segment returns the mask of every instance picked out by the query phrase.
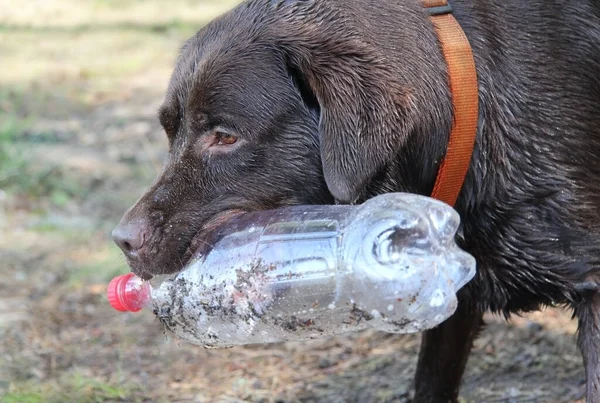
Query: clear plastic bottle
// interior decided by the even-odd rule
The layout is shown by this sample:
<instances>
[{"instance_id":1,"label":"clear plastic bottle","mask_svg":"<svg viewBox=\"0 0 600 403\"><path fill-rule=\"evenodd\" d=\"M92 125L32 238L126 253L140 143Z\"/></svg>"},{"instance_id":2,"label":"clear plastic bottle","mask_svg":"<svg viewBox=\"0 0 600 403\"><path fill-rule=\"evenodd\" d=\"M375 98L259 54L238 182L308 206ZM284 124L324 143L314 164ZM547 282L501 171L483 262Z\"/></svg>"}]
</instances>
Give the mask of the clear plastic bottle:
<instances>
[{"instance_id":1,"label":"clear plastic bottle","mask_svg":"<svg viewBox=\"0 0 600 403\"><path fill-rule=\"evenodd\" d=\"M361 205L300 206L243 214L221 227L211 250L193 260L183 271L156 282L144 282L132 274L114 278L109 287L108 297L115 310L136 311L144 307L150 308L167 329L188 342L206 347L226 347L236 345L310 339L370 328L393 333L411 333L435 327L453 314L457 305L456 292L474 277L476 260L456 245L454 238L459 225L459 216L449 205L427 197L402 193L390 193L373 198Z\"/></svg>"}]
</instances>

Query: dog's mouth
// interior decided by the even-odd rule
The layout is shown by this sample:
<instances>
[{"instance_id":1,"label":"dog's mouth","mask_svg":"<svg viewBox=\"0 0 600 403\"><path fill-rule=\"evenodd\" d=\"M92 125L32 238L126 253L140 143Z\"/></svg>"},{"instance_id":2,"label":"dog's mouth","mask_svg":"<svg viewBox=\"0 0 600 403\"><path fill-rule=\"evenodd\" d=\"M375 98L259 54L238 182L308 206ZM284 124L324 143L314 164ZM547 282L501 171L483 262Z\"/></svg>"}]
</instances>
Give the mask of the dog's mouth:
<instances>
[{"instance_id":1,"label":"dog's mouth","mask_svg":"<svg viewBox=\"0 0 600 403\"><path fill-rule=\"evenodd\" d=\"M218 241L218 237L215 235L215 231L239 215L246 213L246 211L238 209L231 209L218 214L214 216L201 227L201 228L193 237L181 258L182 269L186 267L190 260L196 257L207 254L214 247L214 243Z\"/></svg>"},{"instance_id":2,"label":"dog's mouth","mask_svg":"<svg viewBox=\"0 0 600 403\"><path fill-rule=\"evenodd\" d=\"M208 254L215 244L222 236L227 235L218 229L236 217L246 212L245 210L237 209L230 209L215 215L204 224L200 228L191 239L185 248L184 252L177 258L171 257L166 264L162 264L154 270L149 270L148 266L140 265L135 265L136 262L129 261L129 266L134 273L144 280L150 280L157 276L174 275L184 270L193 258Z\"/></svg>"}]
</instances>

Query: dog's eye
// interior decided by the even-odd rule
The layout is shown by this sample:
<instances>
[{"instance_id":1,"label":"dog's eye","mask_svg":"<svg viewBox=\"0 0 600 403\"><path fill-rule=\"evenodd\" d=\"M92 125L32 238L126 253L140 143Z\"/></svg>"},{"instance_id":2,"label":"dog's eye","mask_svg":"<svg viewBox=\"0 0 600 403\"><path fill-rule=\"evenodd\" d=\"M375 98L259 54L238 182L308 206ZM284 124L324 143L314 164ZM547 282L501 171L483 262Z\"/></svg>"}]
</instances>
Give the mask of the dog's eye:
<instances>
[{"instance_id":1,"label":"dog's eye","mask_svg":"<svg viewBox=\"0 0 600 403\"><path fill-rule=\"evenodd\" d=\"M215 133L217 140L217 145L231 145L235 144L238 140L239 139L235 136L227 133L221 132L217 132Z\"/></svg>"}]
</instances>

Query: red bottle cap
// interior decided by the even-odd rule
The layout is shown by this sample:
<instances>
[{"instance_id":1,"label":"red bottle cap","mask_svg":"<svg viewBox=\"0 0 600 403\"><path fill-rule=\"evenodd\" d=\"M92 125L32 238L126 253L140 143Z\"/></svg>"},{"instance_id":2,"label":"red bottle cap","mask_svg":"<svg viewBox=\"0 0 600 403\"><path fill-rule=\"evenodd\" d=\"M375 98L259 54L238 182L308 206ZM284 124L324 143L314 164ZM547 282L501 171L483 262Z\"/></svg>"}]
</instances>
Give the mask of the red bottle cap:
<instances>
[{"instance_id":1,"label":"red bottle cap","mask_svg":"<svg viewBox=\"0 0 600 403\"><path fill-rule=\"evenodd\" d=\"M115 277L109 284L107 290L107 298L111 306L116 310L122 312L135 312L140 311L150 297L150 292L149 285L142 283L140 279L132 273L127 274Z\"/></svg>"}]
</instances>

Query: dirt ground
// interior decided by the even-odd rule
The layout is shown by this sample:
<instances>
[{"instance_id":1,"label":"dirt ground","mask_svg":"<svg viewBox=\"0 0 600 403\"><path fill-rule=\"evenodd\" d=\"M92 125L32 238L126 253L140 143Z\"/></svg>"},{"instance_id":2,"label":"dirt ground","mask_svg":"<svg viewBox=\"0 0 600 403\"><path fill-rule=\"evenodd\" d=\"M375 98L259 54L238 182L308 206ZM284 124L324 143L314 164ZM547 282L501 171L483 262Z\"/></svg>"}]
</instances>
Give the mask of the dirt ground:
<instances>
[{"instance_id":1,"label":"dirt ground","mask_svg":"<svg viewBox=\"0 0 600 403\"><path fill-rule=\"evenodd\" d=\"M155 116L177 51L183 40L210 19L232 5L236 1L138 0L64 0L28 1L0 0L0 251L0 402L408 402L419 344L419 335L401 336L367 331L319 341L210 350L192 347L164 335L151 313L118 314L109 307L104 296L106 284L114 275L128 271L119 252L109 239L110 230L153 178L164 158L166 143ZM510 323L491 316L471 355L461 394L465 402L580 402L585 388L582 361L575 345L576 324L567 311L553 309L513 319Z\"/></svg>"}]
</instances>

